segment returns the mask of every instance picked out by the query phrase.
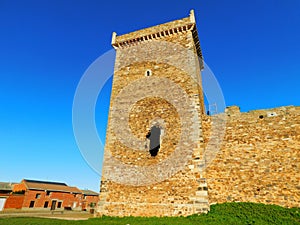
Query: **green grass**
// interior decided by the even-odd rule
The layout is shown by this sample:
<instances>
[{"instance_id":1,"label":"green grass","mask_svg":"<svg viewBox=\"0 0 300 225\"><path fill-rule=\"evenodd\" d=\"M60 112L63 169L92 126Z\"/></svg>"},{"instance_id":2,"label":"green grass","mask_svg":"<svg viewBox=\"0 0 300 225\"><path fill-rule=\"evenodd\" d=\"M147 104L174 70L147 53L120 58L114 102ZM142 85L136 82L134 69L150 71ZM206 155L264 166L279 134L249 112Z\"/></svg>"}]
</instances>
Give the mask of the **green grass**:
<instances>
[{"instance_id":1,"label":"green grass","mask_svg":"<svg viewBox=\"0 0 300 225\"><path fill-rule=\"evenodd\" d=\"M141 217L122 217L124 218L110 217L94 218L84 221L71 221L51 219L35 218L0 218L0 225L78 225L124 225L128 224L133 225L185 225L204 224L213 225L232 224L236 225L243 224L243 225L258 224L264 225L269 224L276 224L293 225L300 224L300 208L293 208L289 209L274 205L268 205L252 203L225 203L211 206L211 210L208 214L196 215L185 217L147 217L149 218Z\"/></svg>"}]
</instances>

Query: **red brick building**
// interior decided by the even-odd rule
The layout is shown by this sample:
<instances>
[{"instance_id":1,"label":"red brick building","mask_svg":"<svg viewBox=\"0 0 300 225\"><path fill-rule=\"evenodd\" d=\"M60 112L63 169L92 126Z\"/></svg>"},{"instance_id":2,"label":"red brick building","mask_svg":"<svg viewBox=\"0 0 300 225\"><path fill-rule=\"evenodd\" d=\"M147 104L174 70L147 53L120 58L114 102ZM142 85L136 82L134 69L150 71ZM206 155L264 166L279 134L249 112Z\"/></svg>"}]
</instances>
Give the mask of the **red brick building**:
<instances>
[{"instance_id":1,"label":"red brick building","mask_svg":"<svg viewBox=\"0 0 300 225\"><path fill-rule=\"evenodd\" d=\"M7 202L7 200L10 195L12 191L14 183L13 185L13 183L5 182L0 182L0 210L1 212L4 208Z\"/></svg>"},{"instance_id":2,"label":"red brick building","mask_svg":"<svg viewBox=\"0 0 300 225\"><path fill-rule=\"evenodd\" d=\"M90 211L92 209L96 208L96 205L98 201L99 197L99 193L93 192L95 191L87 190L82 190L83 199L82 202L82 210L86 211Z\"/></svg>"},{"instance_id":3,"label":"red brick building","mask_svg":"<svg viewBox=\"0 0 300 225\"><path fill-rule=\"evenodd\" d=\"M29 180L23 179L20 184L15 184L13 190L14 193L19 193L24 192L24 197L21 208L29 210L31 209L36 210L61 210L65 209L72 210L82 210L82 191L75 187L70 187L64 183L43 181Z\"/></svg>"},{"instance_id":4,"label":"red brick building","mask_svg":"<svg viewBox=\"0 0 300 225\"><path fill-rule=\"evenodd\" d=\"M90 190L81 190L76 187L71 187L64 183L56 182L42 181L23 179L20 183L16 183L12 184L10 183L0 182L0 210L14 210L16 209L29 210L80 210L89 211L95 207L98 201L98 196L99 194Z\"/></svg>"}]
</instances>

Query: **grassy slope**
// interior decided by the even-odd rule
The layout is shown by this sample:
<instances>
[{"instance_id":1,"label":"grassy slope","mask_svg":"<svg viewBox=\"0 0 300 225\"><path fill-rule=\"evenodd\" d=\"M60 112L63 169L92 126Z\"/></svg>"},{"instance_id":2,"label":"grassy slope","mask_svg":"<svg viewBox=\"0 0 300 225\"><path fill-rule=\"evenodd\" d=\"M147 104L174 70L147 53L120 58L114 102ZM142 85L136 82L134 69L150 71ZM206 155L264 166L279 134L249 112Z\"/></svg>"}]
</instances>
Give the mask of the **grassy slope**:
<instances>
[{"instance_id":1,"label":"grassy slope","mask_svg":"<svg viewBox=\"0 0 300 225\"><path fill-rule=\"evenodd\" d=\"M165 217L161 218L153 217L148 218L138 217L127 217L121 218L109 217L95 218L84 221L68 221L51 219L33 218L0 218L0 225L74 225L124 225L128 224L133 225L165 225L169 224L174 225L182 225L205 224L213 225L232 224L236 225L241 224L287 224L285 225L294 224L300 224L300 208L296 208L288 209L273 205L269 205L250 203L226 203L224 204L219 204L211 206L211 211L206 215L195 215L187 217Z\"/></svg>"}]
</instances>

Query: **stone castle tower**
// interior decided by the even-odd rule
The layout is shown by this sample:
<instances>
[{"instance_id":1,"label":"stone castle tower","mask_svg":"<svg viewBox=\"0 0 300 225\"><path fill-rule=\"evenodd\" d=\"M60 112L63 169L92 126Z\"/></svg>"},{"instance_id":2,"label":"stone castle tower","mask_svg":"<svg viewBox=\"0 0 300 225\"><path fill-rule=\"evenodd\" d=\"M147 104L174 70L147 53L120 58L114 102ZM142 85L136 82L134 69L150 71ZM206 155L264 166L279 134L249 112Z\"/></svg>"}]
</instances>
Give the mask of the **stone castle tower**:
<instances>
[{"instance_id":1,"label":"stone castle tower","mask_svg":"<svg viewBox=\"0 0 300 225\"><path fill-rule=\"evenodd\" d=\"M201 70L203 66L202 56L193 9L188 17L119 36L113 33L112 44L116 51L115 67L111 97L101 184L100 199L97 210L97 215L122 216L168 216L189 215L209 211L207 187L205 178L203 178L200 166L203 160L203 153L204 147L201 120L204 113L204 100L201 82Z\"/></svg>"}]
</instances>

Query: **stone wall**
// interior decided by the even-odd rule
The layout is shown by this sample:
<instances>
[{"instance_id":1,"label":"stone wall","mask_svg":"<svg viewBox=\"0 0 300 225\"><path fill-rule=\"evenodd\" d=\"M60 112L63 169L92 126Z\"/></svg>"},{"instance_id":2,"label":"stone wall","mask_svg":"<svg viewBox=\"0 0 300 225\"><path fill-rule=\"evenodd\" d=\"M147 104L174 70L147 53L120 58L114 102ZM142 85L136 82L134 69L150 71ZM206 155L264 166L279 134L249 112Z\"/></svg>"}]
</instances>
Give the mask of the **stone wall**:
<instances>
[{"instance_id":1,"label":"stone wall","mask_svg":"<svg viewBox=\"0 0 300 225\"><path fill-rule=\"evenodd\" d=\"M237 106L226 108L226 133L219 152L214 159L208 166L203 174L207 179L209 194L209 200L211 204L216 203L239 201L244 202L255 202L271 204L275 204L287 207L300 207L300 107L296 107L290 106L264 110L256 110L245 113L241 113ZM210 136L210 129L213 116L205 116L203 119L203 132L207 143Z\"/></svg>"}]
</instances>

